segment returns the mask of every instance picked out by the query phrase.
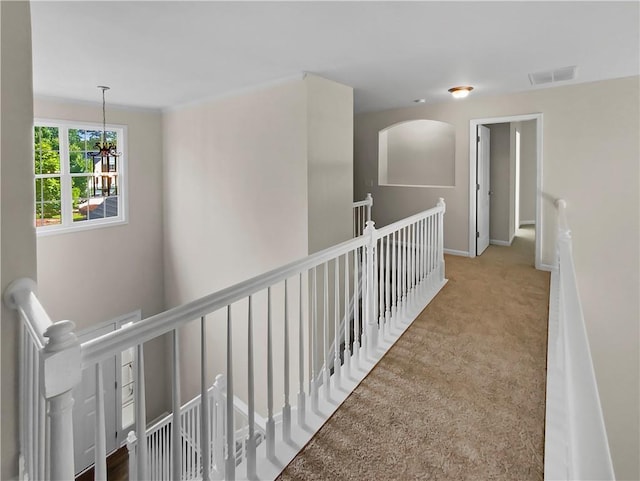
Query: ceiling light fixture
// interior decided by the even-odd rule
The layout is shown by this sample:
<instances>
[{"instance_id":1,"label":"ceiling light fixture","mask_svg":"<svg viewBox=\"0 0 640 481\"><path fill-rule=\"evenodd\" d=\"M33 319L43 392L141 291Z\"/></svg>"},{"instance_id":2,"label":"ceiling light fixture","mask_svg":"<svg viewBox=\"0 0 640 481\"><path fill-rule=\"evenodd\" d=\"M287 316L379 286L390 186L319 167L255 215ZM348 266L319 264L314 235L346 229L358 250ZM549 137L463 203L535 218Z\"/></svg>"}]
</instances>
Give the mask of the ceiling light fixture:
<instances>
[{"instance_id":1,"label":"ceiling light fixture","mask_svg":"<svg viewBox=\"0 0 640 481\"><path fill-rule=\"evenodd\" d=\"M415 99L414 102L417 103L425 103L426 101L426 99L422 98L418 99Z\"/></svg>"},{"instance_id":2,"label":"ceiling light fixture","mask_svg":"<svg viewBox=\"0 0 640 481\"><path fill-rule=\"evenodd\" d=\"M449 89L448 88L448 92L455 98L458 99L467 97L472 90L473 90L473 86L457 86Z\"/></svg>"}]
</instances>

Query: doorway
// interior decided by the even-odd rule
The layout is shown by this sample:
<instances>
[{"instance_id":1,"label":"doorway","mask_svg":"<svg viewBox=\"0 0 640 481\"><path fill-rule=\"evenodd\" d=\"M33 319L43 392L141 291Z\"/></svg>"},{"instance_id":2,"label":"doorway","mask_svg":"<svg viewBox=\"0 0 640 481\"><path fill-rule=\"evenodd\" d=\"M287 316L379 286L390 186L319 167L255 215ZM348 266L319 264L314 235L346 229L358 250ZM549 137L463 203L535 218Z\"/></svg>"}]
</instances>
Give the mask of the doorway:
<instances>
[{"instance_id":1,"label":"doorway","mask_svg":"<svg viewBox=\"0 0 640 481\"><path fill-rule=\"evenodd\" d=\"M469 257L481 255L488 243L509 246L516 236L524 237L535 243L534 254L534 264L537 269L541 269L541 250L542 226L540 222L541 202L542 128L542 113L470 120L470 174L469 197L470 201L469 216ZM499 155L500 149L507 149L507 154ZM526 152L521 152L521 146L526 146ZM520 158L523 153L528 157Z\"/></svg>"},{"instance_id":2,"label":"doorway","mask_svg":"<svg viewBox=\"0 0 640 481\"><path fill-rule=\"evenodd\" d=\"M123 444L129 431L135 429L133 414L133 400L132 396L133 386L133 357L129 349L115 356L102 361L106 443L106 454L113 452ZM73 390L74 465L76 476L93 466L95 462L96 371L92 367L83 370L81 382ZM141 319L141 311L138 311L104 322L78 333L80 343L125 327Z\"/></svg>"}]
</instances>

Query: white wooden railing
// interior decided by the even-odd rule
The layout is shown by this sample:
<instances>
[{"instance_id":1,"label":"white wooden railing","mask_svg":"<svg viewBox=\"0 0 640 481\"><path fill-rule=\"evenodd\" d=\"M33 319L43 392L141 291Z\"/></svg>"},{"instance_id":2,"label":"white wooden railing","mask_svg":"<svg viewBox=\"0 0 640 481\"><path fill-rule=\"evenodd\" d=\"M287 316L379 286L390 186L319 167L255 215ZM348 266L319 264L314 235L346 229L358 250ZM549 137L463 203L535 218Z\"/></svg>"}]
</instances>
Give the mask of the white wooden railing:
<instances>
[{"instance_id":1,"label":"white wooden railing","mask_svg":"<svg viewBox=\"0 0 640 481\"><path fill-rule=\"evenodd\" d=\"M82 368L96 369L96 479L106 479L103 385L101 361L132 347L136 351L135 388L136 420L146 420L144 343L167 334L172 337L172 426L197 425L183 438L184 429L166 429L167 422L150 434L143 422L138 422L130 443L135 459L130 474L130 480L208 478L221 475L226 479L274 479L319 428L444 285L443 227L445 206L442 198L436 207L377 230L369 220L363 235L282 267L88 341L80 345L73 333L74 324L66 320L52 324L36 297L34 283L22 280L12 284L5 294L6 303L19 312L23 327L21 356L26 374L22 376L21 457L24 461L22 479L73 479L72 388L79 382ZM200 327L200 396L184 410L181 401L179 329L194 320ZM207 327L223 316L226 326L226 344L224 417L218 417L209 400ZM236 428L235 383L246 386L246 433ZM362 291L362 300L354 303L354 328L340 327L354 293ZM170 461L149 449L149 435L158 437L152 444L169 446ZM224 425L224 447L203 440L216 439L210 431ZM264 412L264 441L258 445L257 417ZM264 329L260 349L254 349L256 325ZM256 393L256 377L266 378L266 390ZM245 345L242 356L233 353L238 343ZM344 342L334 342L339 331L344 329ZM234 341L234 331L243 332L244 339ZM186 454L183 445L192 444L194 449ZM264 399L265 406L256 406L256 398ZM237 458L238 445L242 445L240 465ZM281 348L274 350L274 339ZM186 464L183 458L194 455Z\"/></svg>"},{"instance_id":2,"label":"white wooden railing","mask_svg":"<svg viewBox=\"0 0 640 481\"><path fill-rule=\"evenodd\" d=\"M202 465L207 459L202 456L200 446L204 441L201 430L201 396L199 395L181 407L180 413L181 455L180 479L199 479L204 469ZM226 445L226 384L224 375L220 374L208 391L208 418L209 472L217 478L223 476ZM169 414L146 429L147 449L147 473L152 480L171 480L173 475L171 452L173 421L173 415ZM234 404L236 420L235 440L242 440L248 436L248 406L236 397ZM129 461L130 479L135 479L137 470L137 438L132 430L127 439ZM256 438L258 446L264 439L266 434L266 420L256 414L255 425ZM236 466L245 458L245 443L236 443Z\"/></svg>"},{"instance_id":3,"label":"white wooden railing","mask_svg":"<svg viewBox=\"0 0 640 481\"><path fill-rule=\"evenodd\" d=\"M353 238L362 235L368 221L372 221L372 214L373 198L371 194L367 192L365 200L354 202L353 205Z\"/></svg>"},{"instance_id":4,"label":"white wooden railing","mask_svg":"<svg viewBox=\"0 0 640 481\"><path fill-rule=\"evenodd\" d=\"M558 211L557 264L551 275L548 340L546 423L545 430L545 480L611 480L615 478L586 330L576 279L572 250L572 239L566 216L566 202L560 199L556 203Z\"/></svg>"}]
</instances>

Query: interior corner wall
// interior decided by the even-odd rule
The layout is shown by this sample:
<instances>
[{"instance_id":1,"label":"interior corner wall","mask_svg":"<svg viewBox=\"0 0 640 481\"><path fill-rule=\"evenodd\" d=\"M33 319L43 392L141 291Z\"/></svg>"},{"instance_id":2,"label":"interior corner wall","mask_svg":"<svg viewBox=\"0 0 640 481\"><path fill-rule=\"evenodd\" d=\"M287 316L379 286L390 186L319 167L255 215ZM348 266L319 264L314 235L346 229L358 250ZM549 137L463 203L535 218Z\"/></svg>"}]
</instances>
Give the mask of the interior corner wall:
<instances>
[{"instance_id":1,"label":"interior corner wall","mask_svg":"<svg viewBox=\"0 0 640 481\"><path fill-rule=\"evenodd\" d=\"M536 196L536 177L537 173L536 166L537 145L536 124L536 120L520 121L520 167L519 171L520 175L519 196L519 220L521 225L534 223L536 218L536 210L535 206Z\"/></svg>"},{"instance_id":2,"label":"interior corner wall","mask_svg":"<svg viewBox=\"0 0 640 481\"><path fill-rule=\"evenodd\" d=\"M36 264L36 243L33 208L34 190L33 179L32 142L33 108L30 3L26 2L6 2L0 2L0 191L0 261L1 269L0 286L2 293L12 281L22 277L37 279ZM1 312L1 344L0 348L1 364L1 456L0 479L16 479L18 475L18 407L18 316L2 303Z\"/></svg>"},{"instance_id":3,"label":"interior corner wall","mask_svg":"<svg viewBox=\"0 0 640 481\"><path fill-rule=\"evenodd\" d=\"M490 188L492 192L490 200L490 239L502 242L510 242L509 232L510 180L511 171L510 160L510 127L508 123L486 125L490 130Z\"/></svg>"},{"instance_id":4,"label":"interior corner wall","mask_svg":"<svg viewBox=\"0 0 640 481\"><path fill-rule=\"evenodd\" d=\"M537 113L543 113L542 190L541 224L543 229L542 246L542 264L553 265L556 228L555 198L564 198L567 202L568 219L572 230L576 271L614 465L618 479L640 479L637 454L640 450L640 398L639 320L640 265L640 201L638 189L640 148L638 133L640 129L640 76L535 90L498 96L470 97L464 100L356 115L355 121L355 188L356 198L372 191L375 201L374 218L380 226L434 205L438 197L444 197L447 203L445 219L445 248L467 251L469 247L469 126L471 120ZM451 123L456 127L456 185L453 189L385 187L377 186L378 131L394 123L417 118L435 119Z\"/></svg>"},{"instance_id":5,"label":"interior corner wall","mask_svg":"<svg viewBox=\"0 0 640 481\"><path fill-rule=\"evenodd\" d=\"M353 167L353 88L314 75L306 75L304 80L307 92L308 146L308 166L309 254L348 240L352 235Z\"/></svg>"},{"instance_id":6,"label":"interior corner wall","mask_svg":"<svg viewBox=\"0 0 640 481\"><path fill-rule=\"evenodd\" d=\"M164 231L165 299L169 308L196 299L303 257L308 253L307 91L303 80L299 79L246 93L165 112L163 116L164 166ZM199 323L195 322L180 331L182 400L186 402L200 392L200 349ZM207 329L210 382L225 367L226 329L224 314L208 316ZM246 372L246 325L246 312L243 313L244 322L234 322L235 370ZM256 318L253 333L258 347L266 337L266 325ZM256 395L266 392L266 374L256 371ZM246 396L246 376L238 376L234 392ZM283 353L283 348L274 337L274 352ZM281 318L275 317L274 329L279 333ZM263 402L255 396L258 407ZM253 314L258 316L258 306Z\"/></svg>"},{"instance_id":7,"label":"interior corner wall","mask_svg":"<svg viewBox=\"0 0 640 481\"><path fill-rule=\"evenodd\" d=\"M122 225L37 237L39 297L53 320L68 319L74 321L79 331L141 308L143 318L156 314L164 309L162 243L162 167L161 112L109 107L107 103L107 118L110 123L126 125L127 129L126 147L128 198L128 222ZM166 410L166 359L163 340L159 339L145 344L147 416L150 421ZM99 123L102 118L102 105L52 99L34 98L34 114L36 118Z\"/></svg>"}]
</instances>

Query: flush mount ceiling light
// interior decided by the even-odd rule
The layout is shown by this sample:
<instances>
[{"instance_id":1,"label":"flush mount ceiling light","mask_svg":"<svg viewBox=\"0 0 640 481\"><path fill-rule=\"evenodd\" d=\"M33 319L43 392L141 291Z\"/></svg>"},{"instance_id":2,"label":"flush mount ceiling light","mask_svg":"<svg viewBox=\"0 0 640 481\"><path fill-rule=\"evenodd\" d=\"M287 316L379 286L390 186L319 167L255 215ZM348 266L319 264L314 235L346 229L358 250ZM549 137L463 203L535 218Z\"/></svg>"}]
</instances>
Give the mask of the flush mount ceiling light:
<instances>
[{"instance_id":1,"label":"flush mount ceiling light","mask_svg":"<svg viewBox=\"0 0 640 481\"><path fill-rule=\"evenodd\" d=\"M413 100L413 102L418 103L425 103L426 101L426 99L422 98L418 99Z\"/></svg>"},{"instance_id":2,"label":"flush mount ceiling light","mask_svg":"<svg viewBox=\"0 0 640 481\"><path fill-rule=\"evenodd\" d=\"M449 89L448 88L448 92L456 99L463 98L467 97L472 90L473 90L473 86L457 86Z\"/></svg>"}]
</instances>

